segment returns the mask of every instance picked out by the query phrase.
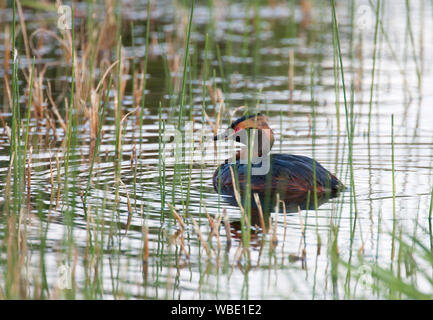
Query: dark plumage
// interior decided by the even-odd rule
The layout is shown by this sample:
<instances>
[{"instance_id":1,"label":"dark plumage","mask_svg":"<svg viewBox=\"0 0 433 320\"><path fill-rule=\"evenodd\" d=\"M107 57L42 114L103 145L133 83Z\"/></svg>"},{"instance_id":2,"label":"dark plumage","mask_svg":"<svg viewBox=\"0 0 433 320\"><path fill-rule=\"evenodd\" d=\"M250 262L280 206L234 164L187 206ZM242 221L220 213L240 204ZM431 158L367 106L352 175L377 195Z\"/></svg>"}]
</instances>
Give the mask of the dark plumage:
<instances>
[{"instance_id":1,"label":"dark plumage","mask_svg":"<svg viewBox=\"0 0 433 320\"><path fill-rule=\"evenodd\" d=\"M267 175L251 175L251 193L258 193L263 206L270 210L274 207L277 192L285 204L292 205L296 208L298 204L303 209L305 209L308 201L308 195L310 191L310 209L314 204L314 174L313 167L315 164L316 174L316 184L317 196L320 200L336 196L343 186L339 180L316 161L306 156L279 154L271 154L270 159L271 167ZM237 173L240 193L244 196L247 185L247 176L248 164L241 164L238 159L235 169L231 163L225 163L218 167L214 174L213 179L214 188L219 194L235 197L230 169L232 166L233 174ZM261 164L252 164L252 167L257 167ZM234 197L230 202L235 204ZM256 206L255 202L252 202L254 208Z\"/></svg>"}]
</instances>

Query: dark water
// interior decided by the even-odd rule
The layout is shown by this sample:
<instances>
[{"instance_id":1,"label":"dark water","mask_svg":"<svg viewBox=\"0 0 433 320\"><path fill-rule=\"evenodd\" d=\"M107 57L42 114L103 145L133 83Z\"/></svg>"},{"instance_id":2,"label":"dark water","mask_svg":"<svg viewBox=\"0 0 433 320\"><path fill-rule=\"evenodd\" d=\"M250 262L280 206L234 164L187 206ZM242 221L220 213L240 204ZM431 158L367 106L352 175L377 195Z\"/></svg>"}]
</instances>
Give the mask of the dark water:
<instances>
[{"instance_id":1,"label":"dark water","mask_svg":"<svg viewBox=\"0 0 433 320\"><path fill-rule=\"evenodd\" d=\"M250 299L373 297L372 292L353 285L345 287L346 269L340 265L336 284L332 280L332 263L329 253L338 227L338 252L342 261L357 263L359 251L366 260L386 267L390 265L394 208L392 177L391 118L394 114L395 215L398 228L429 242L426 232L432 181L433 93L432 88L432 8L430 2L410 1L411 35L407 23L408 12L404 1L386 2L382 21L386 36L380 30L378 38L370 133L368 138L369 105L374 43L375 13L366 1L357 2L352 16L350 4L341 3L337 10L340 26L346 94L350 101L350 87L354 84L353 187L350 176L349 152L343 91L339 90L339 125L337 119L331 9L325 1L313 5L311 21L306 21L300 6L276 2L260 4L257 10L246 3L215 2L212 11L206 3L197 2L194 13L191 52L195 65L188 74L188 91L185 114L195 117L193 141L197 157L194 162L189 151L184 158L189 166L173 189L174 158L165 159L165 201L176 207L180 214L187 212L199 225L204 237L212 245L210 258L199 240L191 218L186 218L185 247L189 257L184 254L178 240L171 240L179 229L166 203L161 211L162 186L160 181L158 104L161 100L163 118L169 118L167 126L172 127L176 122L178 103L174 101L175 109L170 109L170 96L162 53L171 45L182 61L183 36L190 10L176 2L158 0L153 6L148 80L141 145L134 115L125 120L123 136L119 209L114 211L116 196L113 159L115 139L114 104L110 104L107 118L103 126L104 136L100 147L101 157L94 167L94 176L88 198L91 215L85 218L79 193L54 207L50 184L50 160L57 178L56 157L63 158L59 140L47 135L43 127L32 121L31 140L33 144L32 181L33 217L29 225L26 275L41 276L41 253L51 293L55 291L60 265L75 265L75 285L78 298L85 296L86 281L95 264L99 264L104 298L123 297ZM251 265L249 271L233 227L231 250L226 250L226 232L221 222L219 240L215 237L209 238L210 230L206 212L217 220L224 208L234 226L240 221L239 207L229 205L215 193L212 184L213 171L225 158L223 154L216 156L214 148L201 148L199 142L201 128L211 135L208 123L202 123L202 74L205 35L210 32L212 41L209 57L213 69L209 73L212 83L224 91L225 107L230 112L242 104L254 108L259 100L259 110L268 114L271 126L276 134L273 152L312 156L352 189L322 205L318 210L273 214L275 234L253 233L250 255ZM146 3L125 2L122 6L125 55L135 54L137 65L144 59ZM89 171L89 126L86 122L78 131L78 157L71 160L69 172L75 176L79 190L85 190ZM29 34L42 25L55 32L56 14L24 9ZM37 67L58 60L61 54L55 41L47 41L39 51ZM9 166L9 148L7 136L0 134L0 178L5 187ZM55 82L54 90L59 96L66 82L62 67L48 67L47 77ZM149 260L146 274L142 256L144 248L143 229L149 229ZM289 91L288 74L291 52L294 53L294 89ZM122 105L125 113L135 109L129 86ZM99 244L100 255L88 256L90 233ZM73 207L73 227L66 223L65 206ZM207 94L205 99L207 113L212 116L216 108ZM130 20L135 24L135 47L133 51L129 29ZM220 48L224 74L221 73L215 44ZM47 234L42 253L40 249L41 229ZM135 148L139 156L132 167L130 157ZM128 221L128 197L134 213ZM313 76L314 111L311 102L311 80ZM37 216L37 203L42 207L43 220ZM177 40L168 42L169 33L176 34ZM226 113L223 122L224 129L229 121ZM22 65L26 64L24 54L20 52ZM311 127L314 122L316 135L312 136ZM181 83L181 66L176 83ZM85 12L85 4L80 4L81 12ZM9 19L9 10L1 11ZM417 68L422 85L418 85ZM2 192L0 202L6 201Z\"/></svg>"}]
</instances>

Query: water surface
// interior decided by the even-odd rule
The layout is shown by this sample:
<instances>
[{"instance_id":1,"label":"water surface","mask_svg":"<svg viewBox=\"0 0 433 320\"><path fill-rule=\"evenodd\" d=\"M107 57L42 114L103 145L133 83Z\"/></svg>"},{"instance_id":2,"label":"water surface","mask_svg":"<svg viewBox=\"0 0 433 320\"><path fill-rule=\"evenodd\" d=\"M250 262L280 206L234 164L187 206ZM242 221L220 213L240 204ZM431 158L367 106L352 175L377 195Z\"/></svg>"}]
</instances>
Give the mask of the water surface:
<instances>
[{"instance_id":1,"label":"water surface","mask_svg":"<svg viewBox=\"0 0 433 320\"><path fill-rule=\"evenodd\" d=\"M125 120L122 139L121 184L115 184L115 102L110 101L103 127L103 137L88 197L89 215L84 214L82 199L89 173L89 122L77 127L77 143L69 164L70 192L66 199L61 196L56 206L57 177L64 178L62 139L65 134L57 122L57 137L42 124L32 120L30 138L32 146L31 209L24 217L28 230L25 274L30 283L27 295L32 296L46 279L49 297L68 297L68 291L58 291L59 267L65 266L74 272L73 296L81 298L258 299L290 299L375 298L377 293L358 284L357 268L349 274L343 263L336 268L330 252L335 240L340 260L357 266L360 253L365 261L389 268L391 261L393 226L400 233L414 234L429 247L428 220L432 183L433 91L432 7L430 2L411 1L409 14L404 1L385 2L378 35L371 114L370 103L374 45L375 13L367 1L358 1L352 11L350 3L340 3L337 7L347 102L354 90L353 118L345 107L340 70L338 100L335 89L332 8L325 2L312 2L311 21L307 20L300 5L270 1L256 5L245 2L214 2L213 8L200 1L195 5L191 38L191 69L188 73L184 115L194 117L194 148L204 156L192 162L188 149L184 159L186 165L173 188L174 162L169 156L165 162L165 184L161 184L159 103L168 127L176 127L179 107L178 92L172 94L164 67L164 55L179 54L180 68L173 73L178 89L181 83L184 39L190 7L171 1L154 1L151 16L151 43L141 145L139 130L134 113ZM215 168L225 157L216 158L215 148L201 149L200 129L211 131L208 122L202 122L202 101L213 122L217 109L209 94L202 96L204 49L207 32L211 40L208 55L211 67L208 83L222 90L226 111L222 125L225 129L230 121L228 114L243 104L267 114L276 136L273 152L297 154L313 157L351 188L315 210L273 214L274 232L253 234L248 260L233 226L231 247L227 246L226 229L221 221L219 238L211 237L207 214L216 219L225 211L234 226L240 222L240 208L228 204L213 190L212 179ZM135 57L137 71L145 56L146 2L122 3L122 36L125 56ZM36 68L48 65L46 79L51 80L55 95L62 95L71 78L65 73L63 53L56 42L48 38L37 50ZM25 7L24 13L29 35L41 26L56 33L56 14ZM2 190L7 185L10 149L7 137L3 132L0 136L0 173ZM129 82L122 103L124 114L134 110L135 105ZM394 153L395 203L393 197L391 114L394 118ZM352 162L349 158L347 121L353 120ZM169 203L186 219L184 232L174 218ZM11 21L11 8L0 10L3 26ZM197 222L211 253L207 252L194 226L193 219ZM290 91L289 74L292 52L294 58L293 87ZM431 294L431 287L420 279L417 284L420 291ZM5 270L8 253L2 246L0 269ZM22 46L19 51L22 67L28 65ZM3 102L3 117L9 121L11 113ZM5 239L7 226L3 218L0 239ZM129 26L134 21L135 42L133 47ZM86 4L79 4L78 14L85 14ZM2 191L0 201L4 209L5 195ZM148 228L148 250L144 243ZM49 63L62 60L60 66ZM0 283L6 282L2 271ZM217 45L222 56L218 60ZM148 261L143 260L147 249ZM5 93L3 81L0 90Z\"/></svg>"}]
</instances>

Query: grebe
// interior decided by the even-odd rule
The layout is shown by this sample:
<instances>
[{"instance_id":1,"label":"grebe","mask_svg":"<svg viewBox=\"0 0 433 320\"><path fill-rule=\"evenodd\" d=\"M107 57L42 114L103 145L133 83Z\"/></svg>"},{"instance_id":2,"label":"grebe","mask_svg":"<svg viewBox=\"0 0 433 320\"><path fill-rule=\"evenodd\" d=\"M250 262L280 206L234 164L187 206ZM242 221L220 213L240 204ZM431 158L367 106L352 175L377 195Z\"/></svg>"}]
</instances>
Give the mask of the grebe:
<instances>
[{"instance_id":1,"label":"grebe","mask_svg":"<svg viewBox=\"0 0 433 320\"><path fill-rule=\"evenodd\" d=\"M263 168L263 161L267 161L266 172L251 174L251 197L252 209L257 209L253 196L256 192L259 196L262 208L266 212L273 209L278 194L280 199L286 203L286 209L297 210L298 206L302 209L306 209L307 203L309 208L314 208L314 188L315 188L319 205L330 198L337 196L340 190L344 188L343 184L332 174L316 161L306 156L283 154L268 154L274 142L273 132L267 123L267 118L260 113L249 116L244 116L231 124L231 129L235 131L230 136L229 131L221 135L215 136L213 140L226 139L235 139L240 142L239 136L248 134L249 129L256 129L258 139L252 147L251 172ZM236 206L235 194L233 186L232 175L230 168L237 177L239 190L243 198L247 189L248 162L245 160L249 150L245 147L236 153L236 163L229 158L217 168L213 176L213 184L215 191L223 195L232 196L227 200ZM263 148L267 146L267 151Z\"/></svg>"}]
</instances>

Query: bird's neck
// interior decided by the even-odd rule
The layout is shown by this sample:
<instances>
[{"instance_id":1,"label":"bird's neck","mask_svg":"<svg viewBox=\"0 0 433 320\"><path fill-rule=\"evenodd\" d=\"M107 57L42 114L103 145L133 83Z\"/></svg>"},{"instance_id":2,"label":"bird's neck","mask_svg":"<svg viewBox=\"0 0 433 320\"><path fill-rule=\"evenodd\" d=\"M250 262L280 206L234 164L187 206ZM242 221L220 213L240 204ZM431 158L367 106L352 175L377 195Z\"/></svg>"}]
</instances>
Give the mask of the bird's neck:
<instances>
[{"instance_id":1,"label":"bird's neck","mask_svg":"<svg viewBox=\"0 0 433 320\"><path fill-rule=\"evenodd\" d=\"M255 137L251 144L252 148L251 153L251 159L255 159L260 158L269 154L273 145L274 140L273 137L273 131L269 128L264 129L257 129L257 137ZM236 160L243 159L248 161L248 146L243 146L236 154Z\"/></svg>"}]
</instances>

